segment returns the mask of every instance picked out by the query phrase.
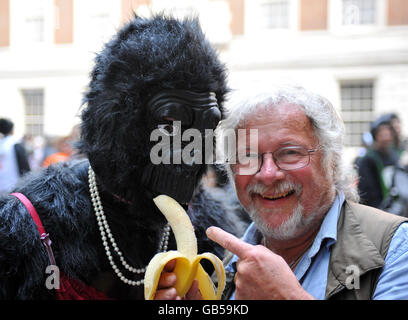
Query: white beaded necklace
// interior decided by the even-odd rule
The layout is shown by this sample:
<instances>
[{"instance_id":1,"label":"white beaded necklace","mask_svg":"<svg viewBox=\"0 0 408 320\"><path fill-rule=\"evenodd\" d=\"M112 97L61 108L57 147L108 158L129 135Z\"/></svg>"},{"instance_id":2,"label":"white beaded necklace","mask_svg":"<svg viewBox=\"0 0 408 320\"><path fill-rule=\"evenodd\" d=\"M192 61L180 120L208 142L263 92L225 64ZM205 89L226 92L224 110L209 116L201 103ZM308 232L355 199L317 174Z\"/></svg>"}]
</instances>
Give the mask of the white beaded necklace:
<instances>
[{"instance_id":1,"label":"white beaded necklace","mask_svg":"<svg viewBox=\"0 0 408 320\"><path fill-rule=\"evenodd\" d=\"M102 205L97 186L94 172L89 165L88 176L89 188L94 209L102 240L108 260L114 271L121 281L132 286L138 286L144 283L143 279L136 281L127 279L121 272L114 261L109 245L109 241L115 253L118 255L123 267L132 273L141 274L145 273L146 267L138 269L131 266L126 262L121 251L118 247L109 227ZM164 229L159 246L158 252L167 251L168 243L170 232L170 225L167 223Z\"/></svg>"}]
</instances>

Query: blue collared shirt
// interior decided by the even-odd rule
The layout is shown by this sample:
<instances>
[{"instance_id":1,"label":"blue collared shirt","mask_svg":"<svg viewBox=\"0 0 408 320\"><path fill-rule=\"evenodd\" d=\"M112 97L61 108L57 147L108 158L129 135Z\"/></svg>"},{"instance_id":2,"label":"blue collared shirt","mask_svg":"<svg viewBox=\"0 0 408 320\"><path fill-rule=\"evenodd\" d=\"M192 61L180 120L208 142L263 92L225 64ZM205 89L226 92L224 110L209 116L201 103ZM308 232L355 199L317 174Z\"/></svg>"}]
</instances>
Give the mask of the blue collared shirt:
<instances>
[{"instance_id":1,"label":"blue collared shirt","mask_svg":"<svg viewBox=\"0 0 408 320\"><path fill-rule=\"evenodd\" d=\"M337 241L337 221L345 198L343 192L336 196L334 203L325 217L312 245L301 259L294 271L295 275L303 288L315 298L320 300L324 299L327 282L328 268L330 256L330 247ZM402 223L394 234L385 260L385 264L379 278L375 292L373 296L374 299L389 300L408 299L408 223ZM255 245L260 243L260 235L253 222L246 231L243 237L243 241ZM234 267L238 257L234 256L226 269L233 272ZM235 299L235 292L230 298Z\"/></svg>"}]
</instances>

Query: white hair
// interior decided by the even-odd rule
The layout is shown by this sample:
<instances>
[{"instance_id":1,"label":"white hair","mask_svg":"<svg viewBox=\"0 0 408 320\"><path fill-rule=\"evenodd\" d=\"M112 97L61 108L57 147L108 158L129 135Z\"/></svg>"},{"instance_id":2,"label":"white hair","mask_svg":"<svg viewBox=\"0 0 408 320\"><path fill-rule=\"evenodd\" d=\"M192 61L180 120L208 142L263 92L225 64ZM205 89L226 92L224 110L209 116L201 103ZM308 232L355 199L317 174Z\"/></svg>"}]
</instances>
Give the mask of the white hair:
<instances>
[{"instance_id":1,"label":"white hair","mask_svg":"<svg viewBox=\"0 0 408 320\"><path fill-rule=\"evenodd\" d=\"M246 97L238 99L228 107L226 120L221 121L217 129L217 144L220 149L217 151L224 155L224 159L231 158L231 150L225 142L226 140L230 139L231 132L236 133L237 129L245 127L244 121L249 118L254 119L260 110L265 110L273 112L273 108L277 108L283 103L293 104L301 107L310 121L323 153L322 162L322 166L329 172L333 167L333 177L336 190L345 193L346 199L358 202L359 198L356 186L356 173L352 166L346 164L343 158L344 123L338 113L329 101L325 98L317 94L300 87L288 86L284 87L274 87L265 92L261 92L248 95ZM226 167L231 176L232 174L230 166Z\"/></svg>"}]
</instances>

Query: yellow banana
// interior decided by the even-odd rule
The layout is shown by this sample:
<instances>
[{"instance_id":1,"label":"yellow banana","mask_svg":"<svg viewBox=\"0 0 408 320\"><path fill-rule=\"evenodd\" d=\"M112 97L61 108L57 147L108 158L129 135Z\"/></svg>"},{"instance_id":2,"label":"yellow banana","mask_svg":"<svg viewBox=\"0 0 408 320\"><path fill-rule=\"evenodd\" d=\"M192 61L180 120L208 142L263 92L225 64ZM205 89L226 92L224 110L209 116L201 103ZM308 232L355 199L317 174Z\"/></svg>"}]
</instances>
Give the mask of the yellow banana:
<instances>
[{"instance_id":1,"label":"yellow banana","mask_svg":"<svg viewBox=\"0 0 408 320\"><path fill-rule=\"evenodd\" d=\"M154 299L160 277L164 267L171 259L176 259L176 266L173 272L177 275L177 280L175 286L178 296L183 297L187 292L195 278L198 282L198 287L204 300L219 300L224 289L225 285L225 272L222 261L218 257L211 253L204 253L197 256L197 241L192 224L186 212L175 200L168 196L164 195L160 195L152 200L167 219L174 233L177 245L177 251L171 251L159 253L154 256L149 263L146 269L144 281L145 299L150 300ZM215 269L218 280L218 287L216 293L213 282L200 263L203 258L211 261Z\"/></svg>"}]
</instances>

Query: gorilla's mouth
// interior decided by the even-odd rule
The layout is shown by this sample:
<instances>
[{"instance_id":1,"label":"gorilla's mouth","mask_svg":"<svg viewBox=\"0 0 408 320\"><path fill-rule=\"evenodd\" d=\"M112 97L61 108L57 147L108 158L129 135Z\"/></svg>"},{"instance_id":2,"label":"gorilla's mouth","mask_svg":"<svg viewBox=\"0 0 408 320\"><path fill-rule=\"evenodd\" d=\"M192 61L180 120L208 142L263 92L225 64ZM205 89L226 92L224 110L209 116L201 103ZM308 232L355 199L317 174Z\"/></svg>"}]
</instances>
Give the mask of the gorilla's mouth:
<instances>
[{"instance_id":1,"label":"gorilla's mouth","mask_svg":"<svg viewBox=\"0 0 408 320\"><path fill-rule=\"evenodd\" d=\"M142 183L145 189L145 194L148 198L152 199L157 196L163 194L167 195L171 197L181 204L187 205L190 201L193 195L197 182L200 166L196 168L198 170L182 170L179 165L178 168L171 168L171 166L157 165L150 164L146 166L142 176Z\"/></svg>"}]
</instances>

